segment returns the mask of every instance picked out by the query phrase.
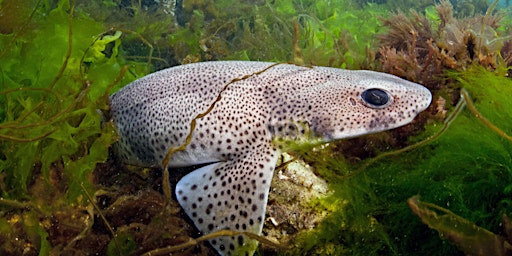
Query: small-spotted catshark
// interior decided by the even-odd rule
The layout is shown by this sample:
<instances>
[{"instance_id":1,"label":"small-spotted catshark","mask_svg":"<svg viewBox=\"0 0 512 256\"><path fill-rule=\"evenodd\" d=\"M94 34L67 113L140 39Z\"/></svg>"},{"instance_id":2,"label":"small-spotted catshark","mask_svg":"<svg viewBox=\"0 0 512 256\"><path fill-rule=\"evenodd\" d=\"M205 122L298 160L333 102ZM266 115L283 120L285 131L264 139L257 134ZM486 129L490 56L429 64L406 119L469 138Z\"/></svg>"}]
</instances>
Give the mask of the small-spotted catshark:
<instances>
[{"instance_id":1,"label":"small-spotted catshark","mask_svg":"<svg viewBox=\"0 0 512 256\"><path fill-rule=\"evenodd\" d=\"M142 166L168 168L206 164L200 168L189 173L176 184L176 196L180 204L199 230L205 234L225 229L261 235L270 185L281 148L275 142L275 138L296 139L305 136L324 142L367 134L395 128L411 122L416 115L427 108L431 101L431 93L422 86L388 74L370 71L354 71L315 66L309 67L264 62L221 61L189 64L166 69L138 79L111 96L111 117L121 138L115 145L115 151L124 163ZM216 237L208 241L222 255L253 255L259 242L244 235ZM185 149L172 154L167 166L162 166L168 151L185 144ZM191 133L191 141L185 142L194 119L196 123Z\"/></svg>"}]
</instances>

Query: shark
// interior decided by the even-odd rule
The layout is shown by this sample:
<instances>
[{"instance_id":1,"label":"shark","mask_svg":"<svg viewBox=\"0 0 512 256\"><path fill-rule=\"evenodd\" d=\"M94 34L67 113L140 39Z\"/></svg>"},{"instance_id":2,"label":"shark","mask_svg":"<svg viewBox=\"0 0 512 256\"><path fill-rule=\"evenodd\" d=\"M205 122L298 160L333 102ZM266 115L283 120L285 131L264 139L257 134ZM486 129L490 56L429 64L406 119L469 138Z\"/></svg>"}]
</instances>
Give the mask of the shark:
<instances>
[{"instance_id":1,"label":"shark","mask_svg":"<svg viewBox=\"0 0 512 256\"><path fill-rule=\"evenodd\" d=\"M181 65L156 72L136 80L110 96L110 118L114 123L120 138L114 145L115 154L126 164L170 169L198 165L203 166L192 171L179 180L175 187L175 195L182 208L201 233L208 234L221 230L235 231L237 235L215 237L208 240L212 247L221 255L253 255L257 249L258 241L244 234L261 235L272 177L279 157L284 148L278 141L291 141L304 140L322 143L374 133L399 127L409 123L430 105L432 97L428 89L420 85L389 74L364 70L352 70L315 66L304 66L254 61L214 61ZM170 149L181 147L170 155Z\"/></svg>"}]
</instances>

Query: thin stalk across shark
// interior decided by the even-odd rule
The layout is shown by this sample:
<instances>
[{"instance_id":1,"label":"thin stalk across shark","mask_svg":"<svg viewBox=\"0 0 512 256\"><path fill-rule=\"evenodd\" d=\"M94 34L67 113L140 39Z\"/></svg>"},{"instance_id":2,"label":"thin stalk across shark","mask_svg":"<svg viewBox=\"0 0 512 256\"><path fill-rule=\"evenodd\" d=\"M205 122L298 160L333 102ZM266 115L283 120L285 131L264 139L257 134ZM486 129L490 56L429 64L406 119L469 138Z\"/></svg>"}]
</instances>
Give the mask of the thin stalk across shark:
<instances>
[{"instance_id":1,"label":"thin stalk across shark","mask_svg":"<svg viewBox=\"0 0 512 256\"><path fill-rule=\"evenodd\" d=\"M431 93L423 86L387 74L370 71L353 71L323 67L310 67L262 62L221 61L190 64L167 69L154 73L135 81L111 96L111 115L120 136L119 142L115 144L115 151L125 163L143 166L167 168L207 164L183 177L176 186L176 196L180 204L199 230L206 234L224 229L261 234L271 180L281 148L274 139L294 140L305 137L323 142L353 137L395 128L411 122L418 113L426 109L431 101ZM222 255L252 255L256 249L258 242L243 235L209 239L210 244ZM169 149L184 147L168 155ZM169 159L167 166L162 165L167 155ZM190 134L191 122L195 122Z\"/></svg>"}]
</instances>

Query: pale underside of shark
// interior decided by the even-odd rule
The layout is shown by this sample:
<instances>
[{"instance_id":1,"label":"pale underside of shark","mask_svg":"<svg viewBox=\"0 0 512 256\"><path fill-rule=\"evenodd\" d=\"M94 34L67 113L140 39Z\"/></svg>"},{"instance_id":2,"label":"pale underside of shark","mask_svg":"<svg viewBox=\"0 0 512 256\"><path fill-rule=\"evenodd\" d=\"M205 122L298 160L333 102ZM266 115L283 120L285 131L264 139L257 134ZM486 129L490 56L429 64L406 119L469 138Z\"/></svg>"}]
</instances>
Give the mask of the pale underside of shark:
<instances>
[{"instance_id":1,"label":"pale underside of shark","mask_svg":"<svg viewBox=\"0 0 512 256\"><path fill-rule=\"evenodd\" d=\"M186 175L176 184L176 196L180 204L199 230L205 234L225 229L261 235L271 178L282 147L275 144L276 139L293 140L303 138L323 142L369 134L398 127L411 122L416 115L427 108L431 101L431 93L422 86L387 74L369 71L353 71L323 67L308 67L264 62L221 61L190 64L171 68L154 73L135 81L111 96L111 116L121 138L115 146L116 153L127 164L151 167L181 167L202 164L206 165ZM217 237L208 241L222 255L252 255L257 247L258 242L243 235ZM175 152L166 166L162 164L169 150L184 144L185 150ZM192 120L201 113L207 114L197 119L190 142L186 144Z\"/></svg>"}]
</instances>

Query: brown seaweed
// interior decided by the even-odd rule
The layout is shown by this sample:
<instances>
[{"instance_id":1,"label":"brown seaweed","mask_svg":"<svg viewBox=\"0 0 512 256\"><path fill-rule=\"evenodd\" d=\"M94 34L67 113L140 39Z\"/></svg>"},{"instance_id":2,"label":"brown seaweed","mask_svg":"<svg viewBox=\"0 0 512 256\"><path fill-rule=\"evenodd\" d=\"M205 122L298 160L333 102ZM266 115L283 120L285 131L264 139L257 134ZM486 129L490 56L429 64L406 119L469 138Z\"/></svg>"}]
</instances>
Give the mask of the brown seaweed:
<instances>
[{"instance_id":1,"label":"brown seaweed","mask_svg":"<svg viewBox=\"0 0 512 256\"><path fill-rule=\"evenodd\" d=\"M379 36L381 42L378 59L382 65L382 70L414 81L422 83L431 88L437 87L446 70L464 71L469 65L477 64L493 70L502 65L508 65L511 57L510 46L511 37L499 31L500 23L503 17L500 13L491 14L492 6L485 15L477 14L472 17L458 18L454 17L452 5L446 0L435 6L436 17L432 18L412 10L408 15L400 12L389 18L384 18L383 23L388 29L387 33Z\"/></svg>"},{"instance_id":2,"label":"brown seaweed","mask_svg":"<svg viewBox=\"0 0 512 256\"><path fill-rule=\"evenodd\" d=\"M408 199L408 204L412 211L426 224L431 228L437 230L441 238L446 239L455 244L468 255L512 255L511 234L512 226L508 217L504 214L502 217L505 231L507 238L498 235L478 226L472 222L459 216L448 210L430 203L421 202L418 196L414 196Z\"/></svg>"}]
</instances>

